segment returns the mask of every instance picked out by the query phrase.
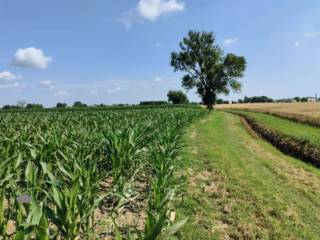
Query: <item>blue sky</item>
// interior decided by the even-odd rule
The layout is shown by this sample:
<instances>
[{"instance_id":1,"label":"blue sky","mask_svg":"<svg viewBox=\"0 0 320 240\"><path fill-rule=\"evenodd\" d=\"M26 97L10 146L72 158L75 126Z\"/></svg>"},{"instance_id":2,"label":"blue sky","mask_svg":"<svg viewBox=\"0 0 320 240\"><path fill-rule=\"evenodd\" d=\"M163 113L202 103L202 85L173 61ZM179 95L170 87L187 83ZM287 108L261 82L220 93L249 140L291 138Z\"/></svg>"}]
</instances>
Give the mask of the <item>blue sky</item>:
<instances>
[{"instance_id":1,"label":"blue sky","mask_svg":"<svg viewBox=\"0 0 320 240\"><path fill-rule=\"evenodd\" d=\"M232 52L246 57L248 64L245 76L242 80L244 87L241 94L232 94L225 99L237 99L247 95L266 95L276 98L313 95L320 90L320 0L270 0L266 1L246 0L135 0L54 0L0 0L0 105L13 104L20 100L52 106L57 102L66 102L70 104L77 100L90 104L99 103L137 103L141 100L165 100L168 89L181 89L181 73L174 73L170 65L170 53L178 48L178 43L190 30L211 31L215 33L217 42L223 47L226 53ZM198 98L192 91L188 93L191 100L198 101Z\"/></svg>"}]
</instances>

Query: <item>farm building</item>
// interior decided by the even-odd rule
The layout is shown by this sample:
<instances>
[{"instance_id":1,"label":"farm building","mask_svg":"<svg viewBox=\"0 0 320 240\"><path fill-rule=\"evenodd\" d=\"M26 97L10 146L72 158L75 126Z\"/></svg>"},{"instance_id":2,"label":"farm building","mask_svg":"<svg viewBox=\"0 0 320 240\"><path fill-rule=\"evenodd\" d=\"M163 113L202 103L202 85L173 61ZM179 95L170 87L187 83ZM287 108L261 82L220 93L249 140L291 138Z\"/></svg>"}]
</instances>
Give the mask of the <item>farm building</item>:
<instances>
[{"instance_id":1,"label":"farm building","mask_svg":"<svg viewBox=\"0 0 320 240\"><path fill-rule=\"evenodd\" d=\"M317 102L318 100L318 98L316 97L307 97L307 102Z\"/></svg>"}]
</instances>

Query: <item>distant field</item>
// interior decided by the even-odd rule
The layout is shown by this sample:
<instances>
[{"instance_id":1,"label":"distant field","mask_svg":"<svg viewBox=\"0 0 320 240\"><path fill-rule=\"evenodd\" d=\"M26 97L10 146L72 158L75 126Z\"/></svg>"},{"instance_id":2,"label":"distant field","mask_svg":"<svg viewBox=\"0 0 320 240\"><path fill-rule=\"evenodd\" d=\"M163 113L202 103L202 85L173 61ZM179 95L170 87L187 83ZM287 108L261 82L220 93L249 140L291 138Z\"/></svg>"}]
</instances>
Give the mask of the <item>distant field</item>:
<instances>
[{"instance_id":1,"label":"distant field","mask_svg":"<svg viewBox=\"0 0 320 240\"><path fill-rule=\"evenodd\" d=\"M217 105L216 108L219 109L241 109L254 110L266 112L279 113L284 113L298 115L303 115L309 117L320 119L320 104L319 102L317 103L263 103L235 104L227 104Z\"/></svg>"}]
</instances>

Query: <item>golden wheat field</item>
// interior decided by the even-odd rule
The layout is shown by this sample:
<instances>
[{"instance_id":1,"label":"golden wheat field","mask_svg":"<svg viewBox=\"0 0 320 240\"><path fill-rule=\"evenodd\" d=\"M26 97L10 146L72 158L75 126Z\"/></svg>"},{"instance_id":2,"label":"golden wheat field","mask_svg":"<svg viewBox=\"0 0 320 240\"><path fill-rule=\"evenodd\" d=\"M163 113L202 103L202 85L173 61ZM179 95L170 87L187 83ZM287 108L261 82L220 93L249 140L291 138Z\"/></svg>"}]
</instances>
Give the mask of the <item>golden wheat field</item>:
<instances>
[{"instance_id":1,"label":"golden wheat field","mask_svg":"<svg viewBox=\"0 0 320 240\"><path fill-rule=\"evenodd\" d=\"M275 113L281 113L299 115L303 115L309 117L316 118L320 118L320 102L315 102L311 103L307 102L308 103L258 103L236 104L224 104L218 105L217 104L216 109L243 109L259 111Z\"/></svg>"}]
</instances>

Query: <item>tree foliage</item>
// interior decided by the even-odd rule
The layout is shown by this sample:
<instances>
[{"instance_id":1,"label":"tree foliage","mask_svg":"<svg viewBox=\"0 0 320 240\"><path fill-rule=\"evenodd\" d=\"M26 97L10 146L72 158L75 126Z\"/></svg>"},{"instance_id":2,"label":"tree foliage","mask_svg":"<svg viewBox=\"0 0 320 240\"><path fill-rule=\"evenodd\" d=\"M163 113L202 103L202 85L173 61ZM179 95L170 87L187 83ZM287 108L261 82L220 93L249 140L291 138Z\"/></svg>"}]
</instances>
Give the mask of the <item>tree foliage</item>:
<instances>
[{"instance_id":1,"label":"tree foliage","mask_svg":"<svg viewBox=\"0 0 320 240\"><path fill-rule=\"evenodd\" d=\"M24 107L27 109L43 109L44 108L42 104L30 103L29 103Z\"/></svg>"},{"instance_id":2,"label":"tree foliage","mask_svg":"<svg viewBox=\"0 0 320 240\"><path fill-rule=\"evenodd\" d=\"M223 51L219 46L215 44L215 38L212 32L198 32L190 31L186 37L180 43L180 52L173 52L171 56L171 65L175 71L182 71L186 73L182 80L182 85L188 90L196 87L199 95L202 99L203 103L210 108L216 103L217 95L220 94L229 94L230 90L239 91L241 90L241 83L236 79L243 77L246 66L246 61L244 57L231 54L224 55Z\"/></svg>"},{"instance_id":3,"label":"tree foliage","mask_svg":"<svg viewBox=\"0 0 320 240\"><path fill-rule=\"evenodd\" d=\"M87 107L87 105L79 101L75 101L77 102L74 102L73 107L77 108L82 107Z\"/></svg>"},{"instance_id":4,"label":"tree foliage","mask_svg":"<svg viewBox=\"0 0 320 240\"><path fill-rule=\"evenodd\" d=\"M257 96L249 97L245 96L243 102L244 103L264 103L271 102L275 101L273 99L266 96Z\"/></svg>"},{"instance_id":5,"label":"tree foliage","mask_svg":"<svg viewBox=\"0 0 320 240\"><path fill-rule=\"evenodd\" d=\"M174 104L184 104L189 102L187 97L185 93L179 90L169 90L168 95L167 93L168 101L173 103Z\"/></svg>"},{"instance_id":6,"label":"tree foliage","mask_svg":"<svg viewBox=\"0 0 320 240\"><path fill-rule=\"evenodd\" d=\"M141 100L140 105L164 105L169 104L165 101L142 101Z\"/></svg>"},{"instance_id":7,"label":"tree foliage","mask_svg":"<svg viewBox=\"0 0 320 240\"><path fill-rule=\"evenodd\" d=\"M67 106L67 104L65 103L60 103L60 102L56 104L56 108L66 108Z\"/></svg>"}]
</instances>

